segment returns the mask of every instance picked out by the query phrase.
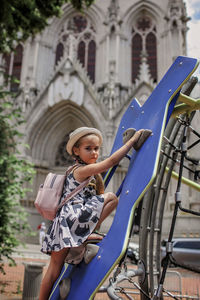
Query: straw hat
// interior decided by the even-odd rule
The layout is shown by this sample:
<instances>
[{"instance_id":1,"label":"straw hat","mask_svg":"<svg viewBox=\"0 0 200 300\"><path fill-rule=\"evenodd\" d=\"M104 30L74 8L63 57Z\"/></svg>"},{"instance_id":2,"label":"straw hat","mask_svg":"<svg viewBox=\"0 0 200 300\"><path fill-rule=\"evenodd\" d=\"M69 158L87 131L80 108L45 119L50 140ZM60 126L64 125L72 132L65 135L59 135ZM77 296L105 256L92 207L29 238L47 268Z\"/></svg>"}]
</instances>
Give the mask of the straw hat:
<instances>
[{"instance_id":1,"label":"straw hat","mask_svg":"<svg viewBox=\"0 0 200 300\"><path fill-rule=\"evenodd\" d=\"M98 129L94 128L84 127L80 127L73 131L69 136L69 141L67 142L66 149L69 154L72 155L72 149L76 142L82 137L89 134L94 134L98 136L100 140L100 144L102 144L103 138L101 133Z\"/></svg>"}]
</instances>

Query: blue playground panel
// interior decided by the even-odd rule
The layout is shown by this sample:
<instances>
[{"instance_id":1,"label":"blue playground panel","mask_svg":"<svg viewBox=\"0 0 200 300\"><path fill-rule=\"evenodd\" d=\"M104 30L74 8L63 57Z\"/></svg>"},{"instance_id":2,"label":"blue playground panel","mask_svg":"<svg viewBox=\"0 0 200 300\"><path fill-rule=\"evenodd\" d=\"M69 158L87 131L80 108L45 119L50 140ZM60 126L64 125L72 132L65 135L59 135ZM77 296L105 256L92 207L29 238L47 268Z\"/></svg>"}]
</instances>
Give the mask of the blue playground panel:
<instances>
[{"instance_id":1,"label":"blue playground panel","mask_svg":"<svg viewBox=\"0 0 200 300\"><path fill-rule=\"evenodd\" d=\"M138 152L134 151L132 156L126 177L121 192L120 199L112 225L106 237L98 244L100 248L95 258L87 265L83 262L76 266L72 266L64 267L52 291L51 300L59 299L59 292L58 283L64 278L69 276L71 279L71 285L70 292L67 299L74 300L85 300L92 299L100 286L125 253L127 247L129 235L135 209L146 191L151 186L156 174L159 158L163 133L179 94L182 86L189 78L198 66L198 62L196 59L180 56L175 61L142 107L135 98L131 103L123 116L117 132L113 147L111 153L112 153L122 146L122 140L123 132L128 128L132 127L138 130L142 128L151 129L153 133L147 140ZM110 179L108 174L107 183Z\"/></svg>"}]
</instances>

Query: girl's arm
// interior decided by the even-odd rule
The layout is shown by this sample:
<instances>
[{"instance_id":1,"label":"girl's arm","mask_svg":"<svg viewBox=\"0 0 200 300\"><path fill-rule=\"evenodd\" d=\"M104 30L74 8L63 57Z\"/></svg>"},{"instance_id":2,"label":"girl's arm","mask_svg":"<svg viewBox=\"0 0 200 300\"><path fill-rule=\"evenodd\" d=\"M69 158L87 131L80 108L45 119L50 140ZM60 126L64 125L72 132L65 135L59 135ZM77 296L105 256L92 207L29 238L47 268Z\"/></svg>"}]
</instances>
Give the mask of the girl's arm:
<instances>
[{"instance_id":1,"label":"girl's arm","mask_svg":"<svg viewBox=\"0 0 200 300\"><path fill-rule=\"evenodd\" d=\"M133 137L132 137L119 149L115 152L109 157L102 161L94 164L91 164L77 168L74 172L75 179L81 182L85 180L87 177L100 173L107 171L107 170L115 165L117 165L120 161L130 150L138 140L144 129L141 129L135 133Z\"/></svg>"}]
</instances>

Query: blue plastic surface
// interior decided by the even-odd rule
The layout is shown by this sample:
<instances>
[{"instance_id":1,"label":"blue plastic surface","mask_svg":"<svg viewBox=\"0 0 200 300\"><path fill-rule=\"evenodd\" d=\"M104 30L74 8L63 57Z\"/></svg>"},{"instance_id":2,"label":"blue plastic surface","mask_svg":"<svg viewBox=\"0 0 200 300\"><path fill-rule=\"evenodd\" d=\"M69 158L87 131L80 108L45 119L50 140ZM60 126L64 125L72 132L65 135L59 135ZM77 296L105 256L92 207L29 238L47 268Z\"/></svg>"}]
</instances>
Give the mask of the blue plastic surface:
<instances>
[{"instance_id":1,"label":"blue plastic surface","mask_svg":"<svg viewBox=\"0 0 200 300\"><path fill-rule=\"evenodd\" d=\"M153 134L147 140L138 152L134 152L130 161L129 167L122 189L119 203L113 223L106 237L98 244L100 247L99 251L95 258L87 265L82 263L75 267L69 266L66 270L63 269L62 274L55 285L54 290L50 299L59 299L59 293L57 283L64 277L68 276L72 279L70 293L67 299L74 300L85 300L92 299L96 290L102 283L123 255L126 249L130 230L130 226L135 208L145 192L151 185L156 174L160 151L163 133L179 94L181 87L194 71L198 63L196 59L185 57L178 57L142 107L141 107L136 99L132 101L124 115L119 126L111 154L122 145L122 136L124 131L128 128L132 127L138 129L144 128L152 130Z\"/></svg>"}]
</instances>

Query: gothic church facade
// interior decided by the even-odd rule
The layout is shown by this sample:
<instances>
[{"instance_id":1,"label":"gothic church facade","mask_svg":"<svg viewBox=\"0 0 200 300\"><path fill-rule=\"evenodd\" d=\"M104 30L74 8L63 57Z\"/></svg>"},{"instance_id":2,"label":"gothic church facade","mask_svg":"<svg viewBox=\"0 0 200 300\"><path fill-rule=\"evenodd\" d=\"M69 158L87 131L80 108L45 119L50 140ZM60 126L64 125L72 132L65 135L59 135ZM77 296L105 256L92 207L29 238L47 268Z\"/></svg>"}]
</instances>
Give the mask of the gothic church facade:
<instances>
[{"instance_id":1,"label":"gothic church facade","mask_svg":"<svg viewBox=\"0 0 200 300\"><path fill-rule=\"evenodd\" d=\"M171 64L178 55L186 55L186 38L188 18L183 0L96 0L93 5L82 13L76 12L70 4L64 4L62 18L52 18L45 30L33 38L29 38L26 43L17 47L16 53L4 58L7 73L14 75L20 79L20 87L17 83L11 84L10 89L14 91L19 90L18 102L22 108L27 122L22 129L25 134L26 143L30 144L30 149L24 155L35 164L36 176L33 187L33 192L22 202L31 214L30 222L34 229L41 220L35 209L33 204L38 187L49 171L62 172L73 162L64 149L70 132L76 128L82 126L96 127L103 133L104 145L101 151L101 158L106 157L110 151L117 127L123 114L133 97L136 97L142 105ZM123 177L126 168L122 164L110 188L114 190Z\"/></svg>"}]
</instances>

